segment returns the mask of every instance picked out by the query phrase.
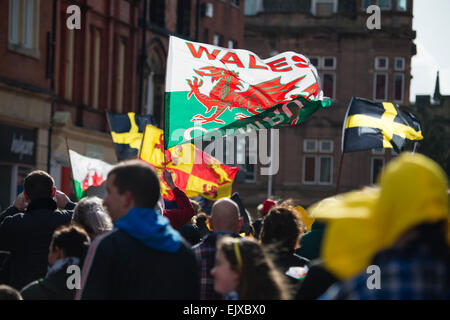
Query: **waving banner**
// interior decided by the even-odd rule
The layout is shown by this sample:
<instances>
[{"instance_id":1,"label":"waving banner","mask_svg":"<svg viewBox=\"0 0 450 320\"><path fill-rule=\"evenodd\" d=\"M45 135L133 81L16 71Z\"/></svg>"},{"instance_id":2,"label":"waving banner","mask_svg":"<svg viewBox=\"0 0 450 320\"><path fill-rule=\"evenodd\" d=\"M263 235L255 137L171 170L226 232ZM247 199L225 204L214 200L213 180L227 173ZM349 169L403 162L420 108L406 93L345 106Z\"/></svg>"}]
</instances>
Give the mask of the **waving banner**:
<instances>
[{"instance_id":1,"label":"waving banner","mask_svg":"<svg viewBox=\"0 0 450 320\"><path fill-rule=\"evenodd\" d=\"M206 44L187 41L174 37L170 37L166 82L165 111L165 149L220 130L224 135L227 128L226 135L253 130L299 124L321 107L330 107L331 100L323 101L323 94L319 85L317 71L306 56L293 52L286 52L264 60L247 50L227 49Z\"/></svg>"}]
</instances>

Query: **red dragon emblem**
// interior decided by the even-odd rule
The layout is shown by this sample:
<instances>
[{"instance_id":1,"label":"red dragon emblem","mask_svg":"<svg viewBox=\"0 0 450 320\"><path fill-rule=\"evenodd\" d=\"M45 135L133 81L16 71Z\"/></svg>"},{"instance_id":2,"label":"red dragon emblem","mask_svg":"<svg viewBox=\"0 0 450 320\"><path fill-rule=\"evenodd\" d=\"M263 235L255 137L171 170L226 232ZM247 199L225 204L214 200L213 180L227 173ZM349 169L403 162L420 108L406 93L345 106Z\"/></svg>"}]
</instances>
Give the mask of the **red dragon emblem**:
<instances>
[{"instance_id":1,"label":"red dragon emblem","mask_svg":"<svg viewBox=\"0 0 450 320\"><path fill-rule=\"evenodd\" d=\"M241 80L238 77L240 73L221 68L206 66L194 71L199 75L203 77L210 77L213 83L217 82L211 91L209 96L201 93L199 89L204 83L196 77L192 80L186 79L191 89L188 95L188 99L193 95L205 107L208 114L216 106L216 110L209 117L199 114L196 115L190 120L201 124L211 122L224 123L224 121L217 118L228 108L230 110L234 108L242 108L255 115L275 105L291 101L286 99L286 94L296 88L296 83L302 80L305 76L300 77L288 83L284 84L280 82L280 77L254 85L250 85L248 90L242 92L238 92L239 87L243 87ZM310 94L304 97L308 98L312 95L316 95L318 90L316 83L303 91ZM242 119L248 117L242 113L238 113L235 119Z\"/></svg>"}]
</instances>

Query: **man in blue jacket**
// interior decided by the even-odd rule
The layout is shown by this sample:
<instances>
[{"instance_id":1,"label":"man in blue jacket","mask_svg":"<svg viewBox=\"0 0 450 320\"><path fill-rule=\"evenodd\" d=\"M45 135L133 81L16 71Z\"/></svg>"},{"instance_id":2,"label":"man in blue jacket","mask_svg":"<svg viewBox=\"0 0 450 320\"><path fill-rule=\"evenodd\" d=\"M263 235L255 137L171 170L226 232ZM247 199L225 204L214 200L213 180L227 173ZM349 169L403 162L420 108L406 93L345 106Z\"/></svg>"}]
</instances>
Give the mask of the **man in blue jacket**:
<instances>
[{"instance_id":1,"label":"man in blue jacket","mask_svg":"<svg viewBox=\"0 0 450 320\"><path fill-rule=\"evenodd\" d=\"M196 260L189 246L182 238L178 232L170 226L169 220L154 210L160 195L160 182L152 168L145 163L138 160L131 160L118 165L109 172L106 184L107 195L103 202L114 223L115 229L108 233L97 238L92 244L86 257L82 272L81 287L75 299L199 299L199 278Z\"/></svg>"},{"instance_id":2,"label":"man in blue jacket","mask_svg":"<svg viewBox=\"0 0 450 320\"><path fill-rule=\"evenodd\" d=\"M0 250L10 252L6 281L11 286L19 290L32 281L44 277L47 271L49 247L54 230L60 226L71 222L72 211L58 210L57 207L72 210L75 206L63 192L57 191L52 177L44 171L36 170L27 175L24 181L24 192L19 195L12 205L0 215Z\"/></svg>"}]
</instances>

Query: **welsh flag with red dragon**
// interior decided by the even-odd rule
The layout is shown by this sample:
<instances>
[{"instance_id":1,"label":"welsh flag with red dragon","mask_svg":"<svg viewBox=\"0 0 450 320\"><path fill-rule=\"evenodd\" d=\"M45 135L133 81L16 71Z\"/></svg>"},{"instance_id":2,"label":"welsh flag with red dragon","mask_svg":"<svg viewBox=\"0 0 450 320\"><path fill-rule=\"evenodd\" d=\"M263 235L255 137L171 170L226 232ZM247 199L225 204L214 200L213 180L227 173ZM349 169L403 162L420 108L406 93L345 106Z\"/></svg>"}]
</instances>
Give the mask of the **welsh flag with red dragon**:
<instances>
[{"instance_id":1,"label":"welsh flag with red dragon","mask_svg":"<svg viewBox=\"0 0 450 320\"><path fill-rule=\"evenodd\" d=\"M316 69L305 56L294 52L285 52L264 60L250 51L238 49L228 49L201 43L193 42L170 36L166 81L164 139L165 149L201 137L205 138L221 135L234 135L254 130L280 127L300 124L320 108L330 107L331 99L324 99Z\"/></svg>"}]
</instances>

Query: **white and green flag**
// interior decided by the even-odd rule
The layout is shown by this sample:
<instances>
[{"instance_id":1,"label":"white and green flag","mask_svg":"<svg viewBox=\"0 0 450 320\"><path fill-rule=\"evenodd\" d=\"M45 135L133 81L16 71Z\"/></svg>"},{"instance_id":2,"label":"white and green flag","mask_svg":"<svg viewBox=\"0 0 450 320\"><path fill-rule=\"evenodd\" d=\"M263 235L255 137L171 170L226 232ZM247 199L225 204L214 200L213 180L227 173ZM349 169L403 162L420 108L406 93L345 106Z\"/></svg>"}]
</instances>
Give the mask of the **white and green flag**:
<instances>
[{"instance_id":1,"label":"white and green flag","mask_svg":"<svg viewBox=\"0 0 450 320\"><path fill-rule=\"evenodd\" d=\"M88 191L89 187L95 187L100 186L106 181L107 175L113 166L101 160L87 157L79 154L72 150L69 150L70 160L72 168L72 172L74 181L75 190L78 200L86 196Z\"/></svg>"},{"instance_id":2,"label":"white and green flag","mask_svg":"<svg viewBox=\"0 0 450 320\"><path fill-rule=\"evenodd\" d=\"M248 50L224 48L202 43L197 43L170 36L166 78L164 141L166 149L179 144L219 131L221 135L237 134L254 130L294 125L300 124L316 111L331 106L331 100L324 99L317 71L308 58L303 55L291 51L282 53L267 59L261 59L254 53Z\"/></svg>"}]
</instances>

